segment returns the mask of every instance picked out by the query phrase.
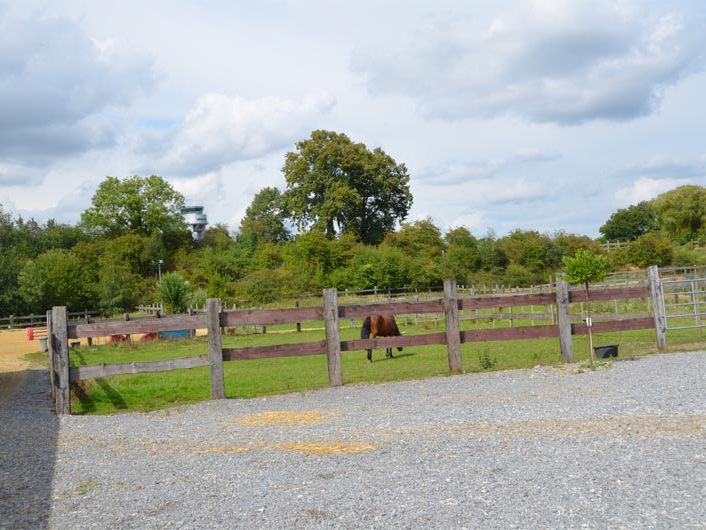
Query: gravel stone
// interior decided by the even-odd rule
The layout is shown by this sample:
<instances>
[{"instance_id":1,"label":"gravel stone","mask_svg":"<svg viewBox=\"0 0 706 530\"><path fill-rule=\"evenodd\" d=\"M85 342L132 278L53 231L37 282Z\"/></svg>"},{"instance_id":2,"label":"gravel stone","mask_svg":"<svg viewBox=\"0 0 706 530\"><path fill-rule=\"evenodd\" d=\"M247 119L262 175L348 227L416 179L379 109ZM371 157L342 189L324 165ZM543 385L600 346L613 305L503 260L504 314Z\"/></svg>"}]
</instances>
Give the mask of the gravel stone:
<instances>
[{"instance_id":1,"label":"gravel stone","mask_svg":"<svg viewBox=\"0 0 706 530\"><path fill-rule=\"evenodd\" d=\"M46 371L29 372L13 396L0 407L0 528L194 528L706 528L706 352L690 352L620 360L592 372L580 372L576 366L482 373L376 385L353 385L310 392L243 400L221 400L149 413L58 417L51 414Z\"/></svg>"}]
</instances>

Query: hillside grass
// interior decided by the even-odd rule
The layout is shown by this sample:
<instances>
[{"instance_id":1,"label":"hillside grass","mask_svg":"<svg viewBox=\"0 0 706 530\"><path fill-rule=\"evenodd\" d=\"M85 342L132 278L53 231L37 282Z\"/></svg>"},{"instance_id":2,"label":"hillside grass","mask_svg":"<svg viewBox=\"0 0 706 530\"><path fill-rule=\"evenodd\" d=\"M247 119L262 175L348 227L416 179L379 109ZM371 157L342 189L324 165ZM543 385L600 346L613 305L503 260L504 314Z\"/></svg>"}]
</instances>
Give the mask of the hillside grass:
<instances>
[{"instance_id":1,"label":"hillside grass","mask_svg":"<svg viewBox=\"0 0 706 530\"><path fill-rule=\"evenodd\" d=\"M106 414L131 411L150 411L207 400L210 394L209 366L150 374L112 376L100 379L83 381L72 387L72 410L78 414ZM224 362L226 398L246 398L312 390L328 386L326 355ZM371 384L449 375L446 345L407 347L402 353L394 349L395 359L385 359L384 350L374 350L372 364L367 362L365 351L342 352L342 368L344 384ZM539 365L561 365L561 360L558 338L472 343L462 344L464 372L473 372L529 368ZM82 347L71 351L70 362L72 366L160 360L206 354L209 348L206 336L192 339L151 341L94 347ZM239 331L235 336L223 335L223 347L245 347L324 340L323 322L305 323L302 333L292 332L293 325L271 326L266 334ZM594 334L594 345L619 344L620 357L649 354L657 351L654 329L611 333ZM669 331L668 338L671 351L703 348L706 343L706 330L701 329ZM403 329L404 334L411 335L444 330L441 318L436 325L431 321L418 326L410 325ZM588 358L587 336L574 336L575 362L582 362ZM359 339L359 321L354 322L353 329L348 321L341 321L341 340ZM466 321L462 323L462 329L476 329L478 324ZM497 321L494 325L507 327L510 323ZM514 325L529 325L529 322L516 321Z\"/></svg>"}]
</instances>

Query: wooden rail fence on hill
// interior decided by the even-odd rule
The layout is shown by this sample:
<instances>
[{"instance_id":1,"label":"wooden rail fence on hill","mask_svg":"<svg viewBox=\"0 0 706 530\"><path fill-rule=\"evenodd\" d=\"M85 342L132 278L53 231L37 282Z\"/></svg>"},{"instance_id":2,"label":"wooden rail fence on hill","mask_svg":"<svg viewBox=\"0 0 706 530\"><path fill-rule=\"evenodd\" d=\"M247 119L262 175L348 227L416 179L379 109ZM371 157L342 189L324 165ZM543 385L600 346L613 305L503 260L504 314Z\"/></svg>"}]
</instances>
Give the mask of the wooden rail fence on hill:
<instances>
[{"instance_id":1,"label":"wooden rail fence on hill","mask_svg":"<svg viewBox=\"0 0 706 530\"><path fill-rule=\"evenodd\" d=\"M210 365L211 399L225 398L223 371L223 361L326 354L331 386L342 385L341 352L403 346L447 344L450 372L462 372L461 343L557 337L560 341L562 357L567 363L573 361L573 344L570 336L589 332L586 323L571 323L568 304L587 300L583 291L570 291L563 277L557 277L557 292L551 294L545 293L458 299L455 281L444 281L444 298L431 301L338 305L336 289L324 290L324 307L299 307L282 309L220 311L220 300L208 299L205 314L152 318L140 320L86 323L68 323L65 306L53 308L49 322L51 340L49 344L52 388L55 396L55 411L60 414L69 414L71 410L70 387L73 382L113 375L155 372ZM207 355L153 362L136 362L120 364L68 367L69 339L204 328L209 332L209 351ZM418 335L341 341L339 335L339 320L366 316L373 312L399 315L421 313L444 313L445 331ZM294 323L314 320L325 320L326 340L306 343L285 344L240 348L221 348L221 328L239 325L256 324L260 325ZM489 308L552 304L556 306L557 324L508 328L467 330L459 330L459 311ZM656 328L660 350L665 347L663 326L657 303L654 315L594 323L593 331L604 332ZM659 287L658 273L651 271L651 287L626 287L594 290L590 294L590 301L615 300L650 297Z\"/></svg>"}]
</instances>

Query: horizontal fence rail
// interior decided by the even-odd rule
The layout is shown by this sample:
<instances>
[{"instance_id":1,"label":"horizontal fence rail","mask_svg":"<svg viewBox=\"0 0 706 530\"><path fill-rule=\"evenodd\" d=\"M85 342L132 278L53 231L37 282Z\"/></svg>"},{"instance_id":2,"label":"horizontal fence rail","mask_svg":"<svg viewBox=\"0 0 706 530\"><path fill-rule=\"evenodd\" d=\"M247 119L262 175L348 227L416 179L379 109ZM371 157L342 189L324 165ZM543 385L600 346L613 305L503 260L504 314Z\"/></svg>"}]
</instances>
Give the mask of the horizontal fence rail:
<instances>
[{"instance_id":1,"label":"horizontal fence rail","mask_svg":"<svg viewBox=\"0 0 706 530\"><path fill-rule=\"evenodd\" d=\"M149 362L135 362L118 364L71 367L69 371L71 382L81 380L92 379L115 375L150 373L206 366L210 363L207 355L193 357L172 359L168 360Z\"/></svg>"},{"instance_id":2,"label":"horizontal fence rail","mask_svg":"<svg viewBox=\"0 0 706 530\"><path fill-rule=\"evenodd\" d=\"M11 315L7 317L0 318L0 329L16 329L39 326L40 327L46 327L47 318L45 314L32 314L28 315L21 315L19 316ZM66 314L70 320L82 320L88 322L94 316L100 315L100 311L89 311L84 311L70 312Z\"/></svg>"},{"instance_id":3,"label":"horizontal fence rail","mask_svg":"<svg viewBox=\"0 0 706 530\"><path fill-rule=\"evenodd\" d=\"M411 302L395 301L381 303L337 305L336 290L325 290L324 306L275 309L221 311L221 301L209 299L204 313L134 320L87 323L67 323L65 308L54 308L49 327L52 383L56 398L57 413L70 413L69 387L72 382L115 375L148 373L205 366L211 366L212 399L224 397L222 362L292 356L327 355L330 385L342 385L340 352L373 349L446 344L451 372L461 371L461 343L559 337L563 360L573 361L571 336L588 333L587 323L571 322L568 304L589 301L619 300L650 297L655 289L639 286L596 289L587 297L584 290L570 290L564 279L557 277L557 292L498 295L459 298L455 282L446 281L442 299ZM210 354L163 361L68 367L68 339L121 335L208 328ZM342 341L338 334L341 319L352 319L365 317L374 313L401 315L425 313L443 313L445 331L406 336L384 337ZM223 349L220 342L223 328L239 325L269 325L322 320L325 324L326 340L311 342ZM552 325L527 326L491 329L459 329L460 311L494 308L526 307L536 305L551 306ZM594 332L606 332L652 328L660 329L660 307L655 305L655 314L596 322L591 325ZM501 313L512 318L527 317L541 319L541 314ZM488 315L476 314L470 318L488 318Z\"/></svg>"}]
</instances>

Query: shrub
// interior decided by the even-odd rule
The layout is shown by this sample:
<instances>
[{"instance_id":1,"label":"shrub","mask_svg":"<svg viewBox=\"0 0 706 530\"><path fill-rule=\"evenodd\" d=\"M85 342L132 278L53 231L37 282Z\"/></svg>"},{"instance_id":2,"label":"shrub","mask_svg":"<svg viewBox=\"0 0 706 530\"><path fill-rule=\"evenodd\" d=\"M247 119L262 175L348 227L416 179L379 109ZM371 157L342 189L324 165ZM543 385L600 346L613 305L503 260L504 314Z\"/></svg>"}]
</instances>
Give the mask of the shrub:
<instances>
[{"instance_id":1,"label":"shrub","mask_svg":"<svg viewBox=\"0 0 706 530\"><path fill-rule=\"evenodd\" d=\"M157 285L157 294L167 313L182 313L186 312L191 296L191 291L189 283L179 274L173 273L169 273L164 275Z\"/></svg>"}]
</instances>

